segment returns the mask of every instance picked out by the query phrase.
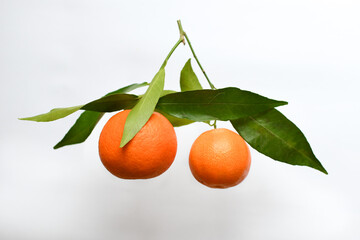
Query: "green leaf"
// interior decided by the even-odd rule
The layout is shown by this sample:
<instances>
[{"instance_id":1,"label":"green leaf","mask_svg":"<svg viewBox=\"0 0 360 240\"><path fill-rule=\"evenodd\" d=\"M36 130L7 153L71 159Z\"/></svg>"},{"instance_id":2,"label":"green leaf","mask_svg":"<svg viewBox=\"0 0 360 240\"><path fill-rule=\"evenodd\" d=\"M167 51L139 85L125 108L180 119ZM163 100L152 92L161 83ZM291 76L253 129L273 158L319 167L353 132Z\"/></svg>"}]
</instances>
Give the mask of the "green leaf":
<instances>
[{"instance_id":1,"label":"green leaf","mask_svg":"<svg viewBox=\"0 0 360 240\"><path fill-rule=\"evenodd\" d=\"M273 100L251 92L230 87L232 88L228 88L213 90L199 90L191 91L169 94L161 98L160 99L157 105L157 109L168 114L179 118L183 118L195 121L224 120L222 121L230 120L234 120L242 117L246 117L279 106L287 104L286 102Z\"/></svg>"},{"instance_id":2,"label":"green leaf","mask_svg":"<svg viewBox=\"0 0 360 240\"><path fill-rule=\"evenodd\" d=\"M100 112L109 112L116 111L124 109L130 109L134 107L139 99L136 95L122 94L112 94L114 95L106 96L94 101L83 106L82 109L86 110L90 110ZM155 111L160 113L168 119L174 127L177 127L187 125L194 122L187 119L182 119L174 117L159 110L155 109ZM164 96L171 93L175 93L177 91L169 90L163 90L160 96Z\"/></svg>"},{"instance_id":3,"label":"green leaf","mask_svg":"<svg viewBox=\"0 0 360 240\"><path fill-rule=\"evenodd\" d=\"M76 121L75 123L66 134L62 140L54 146L54 150L64 146L69 145L80 143L84 142L86 140L93 130L98 122L104 114L104 113L88 111L84 111Z\"/></svg>"},{"instance_id":4,"label":"green leaf","mask_svg":"<svg viewBox=\"0 0 360 240\"><path fill-rule=\"evenodd\" d=\"M178 127L186 125L195 122L187 119L183 119L177 118L175 117L160 111L161 110L155 109L156 112L158 112L167 118L173 126L174 127ZM161 97L172 93L176 93L176 91L172 90L163 90L161 94ZM126 108L128 107L123 108L126 109L132 108L133 107ZM100 110L99 108L98 110ZM103 108L102 110L104 110ZM117 110L119 110L118 108Z\"/></svg>"},{"instance_id":5,"label":"green leaf","mask_svg":"<svg viewBox=\"0 0 360 240\"><path fill-rule=\"evenodd\" d=\"M84 111L76 121L75 123L66 134L62 140L54 146L54 150L55 149L68 145L76 144L84 142L92 132L98 122L102 117L105 113L89 111ZM119 94L134 90L141 87L148 85L147 83L143 83L139 84L132 84L109 93L104 96L110 96L115 94Z\"/></svg>"},{"instance_id":6,"label":"green leaf","mask_svg":"<svg viewBox=\"0 0 360 240\"><path fill-rule=\"evenodd\" d=\"M173 126L174 127L178 127L186 125L193 123L194 123L194 121L186 119L183 119L172 116L157 109L154 110L157 112L158 112L168 119Z\"/></svg>"},{"instance_id":7,"label":"green leaf","mask_svg":"<svg viewBox=\"0 0 360 240\"><path fill-rule=\"evenodd\" d=\"M24 120L40 122L47 122L52 121L63 118L77 111L83 107L83 105L78 105L80 106L76 106L64 108L56 108L51 110L47 113L34 116L33 117L19 118L19 120Z\"/></svg>"},{"instance_id":8,"label":"green leaf","mask_svg":"<svg viewBox=\"0 0 360 240\"><path fill-rule=\"evenodd\" d=\"M199 90L203 89L199 81L192 68L191 63L191 59L189 59L184 66L181 72L180 77L180 87L182 92L186 91Z\"/></svg>"},{"instance_id":9,"label":"green leaf","mask_svg":"<svg viewBox=\"0 0 360 240\"><path fill-rule=\"evenodd\" d=\"M142 82L144 83L141 83L137 84L139 83L132 84L127 86L111 92L105 95L106 96L112 95L113 94L126 93L134 90L141 87L147 86L150 84L146 82Z\"/></svg>"},{"instance_id":10,"label":"green leaf","mask_svg":"<svg viewBox=\"0 0 360 240\"><path fill-rule=\"evenodd\" d=\"M186 91L199 90L203 89L197 77L192 68L191 63L191 59L189 58L182 70L180 76L180 87L182 92ZM194 122L194 121L186 119L177 118L165 113L163 113L175 119L171 120L175 123L173 124L179 124L179 126L187 125ZM210 125L210 121L205 121L203 122ZM181 121L176 121L176 119L178 119Z\"/></svg>"},{"instance_id":11,"label":"green leaf","mask_svg":"<svg viewBox=\"0 0 360 240\"><path fill-rule=\"evenodd\" d=\"M187 119L183 119L172 116L157 109L154 110L157 112L158 112L167 118L173 126L174 127L178 127L186 125L193 123L193 121ZM163 90L161 97L172 93L176 93L176 91L172 90Z\"/></svg>"},{"instance_id":12,"label":"green leaf","mask_svg":"<svg viewBox=\"0 0 360 240\"><path fill-rule=\"evenodd\" d=\"M135 106L139 99L138 96L129 94L111 94L94 101L91 102L83 106L81 109L86 110L101 112L111 112L124 109L130 109Z\"/></svg>"},{"instance_id":13,"label":"green leaf","mask_svg":"<svg viewBox=\"0 0 360 240\"><path fill-rule=\"evenodd\" d=\"M284 116L285 115L274 109L252 116L230 121L239 134L256 150L275 160L294 165L299 165L308 166L327 174L327 172L320 162L315 156L307 140L304 135L298 127Z\"/></svg>"},{"instance_id":14,"label":"green leaf","mask_svg":"<svg viewBox=\"0 0 360 240\"><path fill-rule=\"evenodd\" d=\"M161 68L157 74L155 75L143 97L142 97L128 115L125 123L123 135L121 141L120 147L124 147L141 129L146 123L154 111L156 105L164 88L165 72L164 68Z\"/></svg>"},{"instance_id":15,"label":"green leaf","mask_svg":"<svg viewBox=\"0 0 360 240\"><path fill-rule=\"evenodd\" d=\"M31 117L21 118L18 119L20 120L24 120L42 122L47 122L57 120L65 117L81 109L85 109L83 107L88 105L90 104L85 104L87 105L80 105L71 107L63 108L56 108L51 110L47 113L42 114ZM122 93L128 92L144 86L148 85L147 81L139 84L132 84L114 91L107 94L105 96ZM98 101L96 100L92 102L91 103Z\"/></svg>"}]
</instances>

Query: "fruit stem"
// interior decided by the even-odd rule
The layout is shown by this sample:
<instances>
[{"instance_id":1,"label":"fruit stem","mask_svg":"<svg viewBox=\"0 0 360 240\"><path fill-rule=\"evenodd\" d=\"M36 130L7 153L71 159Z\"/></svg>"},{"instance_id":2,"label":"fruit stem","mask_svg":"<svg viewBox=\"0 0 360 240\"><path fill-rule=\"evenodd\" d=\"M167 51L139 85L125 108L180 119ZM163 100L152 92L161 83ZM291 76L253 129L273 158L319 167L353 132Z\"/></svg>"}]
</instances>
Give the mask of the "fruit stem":
<instances>
[{"instance_id":1,"label":"fruit stem","mask_svg":"<svg viewBox=\"0 0 360 240\"><path fill-rule=\"evenodd\" d=\"M179 39L173 47L167 56L160 68L161 70L161 68L165 68L166 64L167 66L167 61L168 61L172 54L175 50L180 44L181 43L183 43L185 46L185 36L184 38L185 33L182 27L181 22L179 19L178 22L177 20L180 35Z\"/></svg>"},{"instance_id":2,"label":"fruit stem","mask_svg":"<svg viewBox=\"0 0 360 240\"><path fill-rule=\"evenodd\" d=\"M177 20L177 22L180 34L180 40L181 38L183 43L185 46L185 37L184 39L185 33L182 27L181 22L180 20Z\"/></svg>"},{"instance_id":3,"label":"fruit stem","mask_svg":"<svg viewBox=\"0 0 360 240\"><path fill-rule=\"evenodd\" d=\"M181 22L181 20L177 20L177 22L179 30L180 35L179 39L175 44L165 59L163 63L160 68L165 68L170 57L177 47L182 43L185 45L185 38L188 43L190 49L197 63L205 77L211 89L216 89L215 87L210 80L205 71L200 63L198 58L191 44L190 40L187 35L183 29Z\"/></svg>"},{"instance_id":4,"label":"fruit stem","mask_svg":"<svg viewBox=\"0 0 360 240\"><path fill-rule=\"evenodd\" d=\"M210 80L205 71L200 63L200 62L193 48L189 38L185 32L182 27L181 22L180 20L177 20L177 23L179 28L180 36L180 41L181 39L183 43L185 46L185 38L188 43L190 49L197 63L205 77L211 89L216 89L215 87ZM214 127L215 130L217 127L216 123L218 122L215 120L212 125L209 122L209 125Z\"/></svg>"},{"instance_id":5,"label":"fruit stem","mask_svg":"<svg viewBox=\"0 0 360 240\"><path fill-rule=\"evenodd\" d=\"M183 43L183 40L181 38L180 36L180 38L173 47L167 56L160 68L161 70L161 68L165 68L165 65L166 67L168 61L172 54L179 45L182 41Z\"/></svg>"},{"instance_id":6,"label":"fruit stem","mask_svg":"<svg viewBox=\"0 0 360 240\"><path fill-rule=\"evenodd\" d=\"M217 123L216 125L217 121L218 120L213 120L215 121L211 124L208 125L215 127L214 128L215 130L217 127Z\"/></svg>"},{"instance_id":7,"label":"fruit stem","mask_svg":"<svg viewBox=\"0 0 360 240\"><path fill-rule=\"evenodd\" d=\"M186 33L184 31L184 35L186 40L187 41L191 51L197 63L205 77L209 85L213 90L216 89L215 87L210 80L207 75L205 71L199 61L192 46L190 41Z\"/></svg>"}]
</instances>

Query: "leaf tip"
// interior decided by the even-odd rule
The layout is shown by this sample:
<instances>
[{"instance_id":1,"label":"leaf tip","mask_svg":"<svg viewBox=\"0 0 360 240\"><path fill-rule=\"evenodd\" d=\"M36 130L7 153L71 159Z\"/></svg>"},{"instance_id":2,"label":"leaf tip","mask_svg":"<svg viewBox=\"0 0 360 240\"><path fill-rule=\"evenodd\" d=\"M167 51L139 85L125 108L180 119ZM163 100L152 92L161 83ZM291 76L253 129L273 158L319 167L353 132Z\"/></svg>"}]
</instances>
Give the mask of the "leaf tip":
<instances>
[{"instance_id":1,"label":"leaf tip","mask_svg":"<svg viewBox=\"0 0 360 240\"><path fill-rule=\"evenodd\" d=\"M323 167L320 161L316 159L317 161L315 165L310 165L312 166L308 165L308 166L313 168L314 169L315 169L325 174L325 175L329 175L328 174L327 170Z\"/></svg>"},{"instance_id":2,"label":"leaf tip","mask_svg":"<svg viewBox=\"0 0 360 240\"><path fill-rule=\"evenodd\" d=\"M57 144L52 148L55 150L61 147L62 146L58 143L59 144Z\"/></svg>"},{"instance_id":3,"label":"leaf tip","mask_svg":"<svg viewBox=\"0 0 360 240\"><path fill-rule=\"evenodd\" d=\"M59 142L54 146L53 147L54 150L58 149L67 145L70 145L65 143L64 143L62 139L60 142Z\"/></svg>"},{"instance_id":4,"label":"leaf tip","mask_svg":"<svg viewBox=\"0 0 360 240\"><path fill-rule=\"evenodd\" d=\"M279 101L279 106L288 105L288 102L286 101Z\"/></svg>"},{"instance_id":5,"label":"leaf tip","mask_svg":"<svg viewBox=\"0 0 360 240\"><path fill-rule=\"evenodd\" d=\"M121 141L119 148L122 148L128 143L126 142Z\"/></svg>"},{"instance_id":6,"label":"leaf tip","mask_svg":"<svg viewBox=\"0 0 360 240\"><path fill-rule=\"evenodd\" d=\"M19 120L32 121L36 121L31 118L33 117L22 117L17 119Z\"/></svg>"},{"instance_id":7,"label":"leaf tip","mask_svg":"<svg viewBox=\"0 0 360 240\"><path fill-rule=\"evenodd\" d=\"M327 170L326 170L318 159L315 160L317 160L315 165L311 166L313 168L327 175L328 175L328 174Z\"/></svg>"},{"instance_id":8,"label":"leaf tip","mask_svg":"<svg viewBox=\"0 0 360 240\"><path fill-rule=\"evenodd\" d=\"M121 140L119 148L122 148L130 141L128 140L123 136L125 135L123 135Z\"/></svg>"},{"instance_id":9,"label":"leaf tip","mask_svg":"<svg viewBox=\"0 0 360 240\"><path fill-rule=\"evenodd\" d=\"M320 171L326 175L328 175L328 174L327 170L323 167L322 167L318 169Z\"/></svg>"}]
</instances>

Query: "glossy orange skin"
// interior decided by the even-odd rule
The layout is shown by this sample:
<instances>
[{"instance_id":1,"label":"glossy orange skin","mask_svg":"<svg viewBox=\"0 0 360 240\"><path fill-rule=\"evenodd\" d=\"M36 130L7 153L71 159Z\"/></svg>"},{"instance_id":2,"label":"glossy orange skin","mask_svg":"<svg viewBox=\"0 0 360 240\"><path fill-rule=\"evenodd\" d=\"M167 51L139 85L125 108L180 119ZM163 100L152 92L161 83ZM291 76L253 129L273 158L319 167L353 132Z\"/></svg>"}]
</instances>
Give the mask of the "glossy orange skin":
<instances>
[{"instance_id":1,"label":"glossy orange skin","mask_svg":"<svg viewBox=\"0 0 360 240\"><path fill-rule=\"evenodd\" d=\"M189 161L190 168L193 175L200 183L212 188L227 188L235 186L242 182L248 174L251 163L251 158L249 149L246 143L241 136L234 132L223 128L206 131L197 138L193 144L190 152Z\"/></svg>"},{"instance_id":2,"label":"glossy orange skin","mask_svg":"<svg viewBox=\"0 0 360 240\"><path fill-rule=\"evenodd\" d=\"M164 116L157 112L153 113L149 120L130 142L122 148L119 148L124 128L125 122L130 110L125 110L111 117L105 125L100 135L99 142L99 153L101 161L107 170L117 177L125 179L146 179L158 176L167 170L173 162L177 151L177 141L175 131L172 125Z\"/></svg>"}]
</instances>

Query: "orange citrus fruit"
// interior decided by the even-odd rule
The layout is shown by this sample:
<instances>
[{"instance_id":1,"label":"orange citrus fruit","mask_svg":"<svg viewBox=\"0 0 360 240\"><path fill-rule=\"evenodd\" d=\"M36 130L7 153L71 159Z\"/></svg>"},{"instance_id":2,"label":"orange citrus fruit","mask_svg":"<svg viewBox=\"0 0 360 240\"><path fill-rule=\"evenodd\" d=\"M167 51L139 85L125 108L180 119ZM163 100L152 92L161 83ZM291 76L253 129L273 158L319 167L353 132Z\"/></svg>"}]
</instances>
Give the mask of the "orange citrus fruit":
<instances>
[{"instance_id":1,"label":"orange citrus fruit","mask_svg":"<svg viewBox=\"0 0 360 240\"><path fill-rule=\"evenodd\" d=\"M173 162L177 151L177 141L175 131L171 123L160 113L154 112L150 118L140 131L136 134L134 138L130 141L121 149L120 144L123 133L125 122L130 110L126 110L118 113L109 119L103 128L99 140L99 153L101 161L107 170L117 177L125 179L146 179L158 176L167 170Z\"/></svg>"},{"instance_id":2,"label":"orange citrus fruit","mask_svg":"<svg viewBox=\"0 0 360 240\"><path fill-rule=\"evenodd\" d=\"M250 168L251 160L249 148L241 136L234 132L223 128L209 130L203 133L196 139L191 148L189 159L189 163L192 174L199 182L209 187L216 188L226 188L235 186L244 180L248 173Z\"/></svg>"}]
</instances>

